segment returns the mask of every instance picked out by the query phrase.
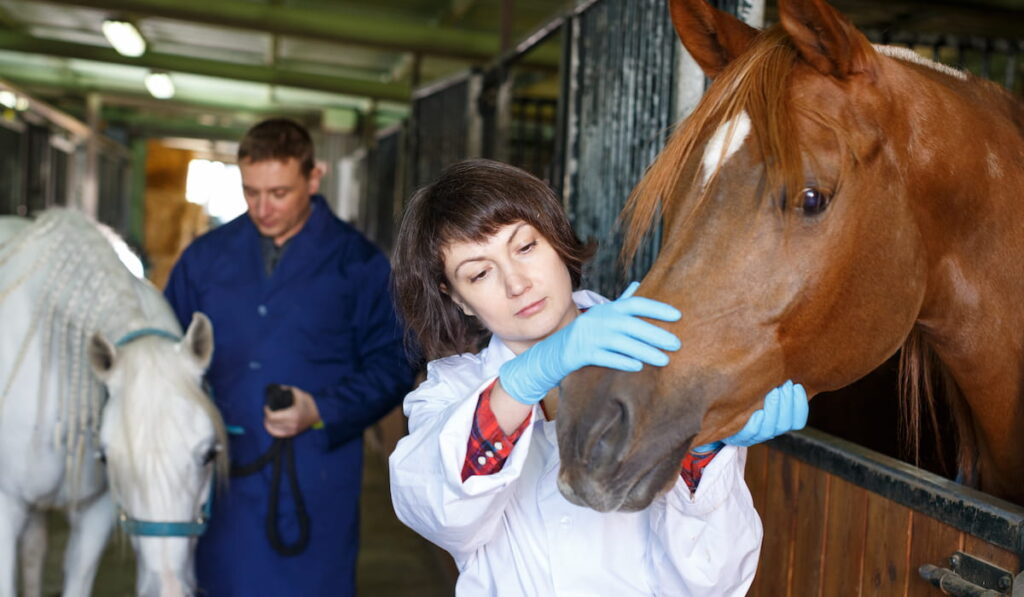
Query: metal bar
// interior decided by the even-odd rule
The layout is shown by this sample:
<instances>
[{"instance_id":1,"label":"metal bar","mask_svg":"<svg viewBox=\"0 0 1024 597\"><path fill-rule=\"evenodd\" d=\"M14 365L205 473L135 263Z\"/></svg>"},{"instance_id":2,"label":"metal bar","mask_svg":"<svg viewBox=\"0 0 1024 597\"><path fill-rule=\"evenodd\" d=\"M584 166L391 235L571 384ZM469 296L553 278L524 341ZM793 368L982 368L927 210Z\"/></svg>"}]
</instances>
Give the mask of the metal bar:
<instances>
[{"instance_id":1,"label":"metal bar","mask_svg":"<svg viewBox=\"0 0 1024 597\"><path fill-rule=\"evenodd\" d=\"M919 569L920 576L935 586L941 589L943 593L957 597L1005 597L1002 593L979 586L962 579L954 572L945 568L940 568L931 564L924 564Z\"/></svg>"},{"instance_id":2,"label":"metal bar","mask_svg":"<svg viewBox=\"0 0 1024 597\"><path fill-rule=\"evenodd\" d=\"M29 111L37 114L44 119L67 131L78 140L82 140L90 136L90 130L87 124L70 116L35 98L30 98ZM18 87L0 79L0 90L10 91L23 96L30 97Z\"/></svg>"},{"instance_id":3,"label":"metal bar","mask_svg":"<svg viewBox=\"0 0 1024 597\"><path fill-rule=\"evenodd\" d=\"M772 441L769 445L800 460L902 505L937 519L960 530L1024 557L1024 508L946 479L908 464L814 429L808 428L798 432L791 432Z\"/></svg>"},{"instance_id":4,"label":"metal bar","mask_svg":"<svg viewBox=\"0 0 1024 597\"><path fill-rule=\"evenodd\" d=\"M500 42L496 35L446 27L440 27L392 18L369 17L353 11L307 9L294 6L278 6L235 0L199 1L177 0L53 0L57 4L81 6L137 15L146 15L270 33L382 48L398 51L450 56L475 60L488 60L499 54ZM557 51L547 55L531 57L539 64L557 65Z\"/></svg>"},{"instance_id":5,"label":"metal bar","mask_svg":"<svg viewBox=\"0 0 1024 597\"><path fill-rule=\"evenodd\" d=\"M266 66L224 62L206 59L150 52L138 58L122 56L112 49L83 44L43 39L8 31L0 31L0 48L23 52L138 66L161 70L182 72L208 76L300 88L404 102L409 100L410 88L406 85L340 77L330 77L284 70Z\"/></svg>"}]
</instances>

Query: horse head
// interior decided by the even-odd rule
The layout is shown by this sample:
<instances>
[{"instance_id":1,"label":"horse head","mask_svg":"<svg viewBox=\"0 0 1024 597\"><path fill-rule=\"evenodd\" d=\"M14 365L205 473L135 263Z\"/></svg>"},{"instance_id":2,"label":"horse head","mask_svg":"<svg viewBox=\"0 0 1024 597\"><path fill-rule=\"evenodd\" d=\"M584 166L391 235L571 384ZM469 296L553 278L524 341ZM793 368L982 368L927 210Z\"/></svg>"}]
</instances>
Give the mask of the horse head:
<instances>
[{"instance_id":1,"label":"horse head","mask_svg":"<svg viewBox=\"0 0 1024 597\"><path fill-rule=\"evenodd\" d=\"M227 480L226 436L222 419L202 388L202 377L213 354L213 330L208 317L196 312L181 341L169 341L163 334L141 336L115 345L98 333L91 338L88 352L92 369L108 388L109 398L104 408L99 438L115 502L120 506L122 524L131 537L137 558L137 595L191 595L194 589L193 552L196 537L205 529L206 506L216 480Z\"/></svg>"},{"instance_id":2,"label":"horse head","mask_svg":"<svg viewBox=\"0 0 1024 597\"><path fill-rule=\"evenodd\" d=\"M924 327L942 358L955 351L958 329L948 308L980 293L965 269L1000 265L949 263L952 237L964 243L962 255L980 254L984 245L969 226L978 226L1012 163L995 151L968 151L989 134L993 146L1019 131L969 105L990 94L992 108L1015 117L1008 94L989 84L895 48L875 47L841 15L822 0L779 0L780 24L761 33L701 0L671 0L671 16L682 43L713 82L695 111L679 128L633 192L625 213L630 221L624 252L628 259L659 212L663 215L663 243L658 258L636 293L678 306L683 319L664 326L678 335L683 345L666 368L647 368L635 374L588 367L564 381L558 416L562 492L570 501L602 511L642 509L678 481L679 462L689 447L737 433L768 390L791 378L803 384L809 395L842 387L869 373L898 350L910 333ZM1001 227L998 215L981 229ZM1019 152L1019 138L1006 146Z\"/></svg>"}]
</instances>

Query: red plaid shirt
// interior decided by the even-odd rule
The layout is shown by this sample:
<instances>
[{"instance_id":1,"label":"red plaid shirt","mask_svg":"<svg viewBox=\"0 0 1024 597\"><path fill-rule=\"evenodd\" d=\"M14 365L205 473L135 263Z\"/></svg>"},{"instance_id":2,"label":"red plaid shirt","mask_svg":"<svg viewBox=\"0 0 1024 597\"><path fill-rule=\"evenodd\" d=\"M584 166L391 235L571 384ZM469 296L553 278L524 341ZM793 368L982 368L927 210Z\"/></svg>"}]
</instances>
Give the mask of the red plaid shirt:
<instances>
[{"instance_id":1,"label":"red plaid shirt","mask_svg":"<svg viewBox=\"0 0 1024 597\"><path fill-rule=\"evenodd\" d=\"M512 434L505 434L497 422L490 405L491 393L497 380L482 391L476 409L473 424L468 442L466 456L461 474L463 482L471 476L489 475L499 472L503 467L514 446L532 420L532 412ZM704 470L718 452L717 450L702 454L687 453L681 464L681 476L691 492L696 491Z\"/></svg>"},{"instance_id":2,"label":"red plaid shirt","mask_svg":"<svg viewBox=\"0 0 1024 597\"><path fill-rule=\"evenodd\" d=\"M512 434L505 434L497 422L490 405L491 393L497 381L497 379L481 392L475 413L473 425L468 442L466 457L462 471L463 482L471 476L495 474L501 470L514 446L532 420L532 412Z\"/></svg>"}]
</instances>

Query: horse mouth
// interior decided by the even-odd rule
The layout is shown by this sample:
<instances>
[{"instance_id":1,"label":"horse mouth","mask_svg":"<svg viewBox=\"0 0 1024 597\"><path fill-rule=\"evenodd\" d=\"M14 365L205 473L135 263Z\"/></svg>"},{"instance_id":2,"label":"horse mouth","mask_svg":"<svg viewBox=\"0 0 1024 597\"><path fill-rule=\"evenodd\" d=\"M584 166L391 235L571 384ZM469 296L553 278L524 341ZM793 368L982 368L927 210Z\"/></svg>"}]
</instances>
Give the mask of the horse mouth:
<instances>
[{"instance_id":1,"label":"horse mouth","mask_svg":"<svg viewBox=\"0 0 1024 597\"><path fill-rule=\"evenodd\" d=\"M623 462L614 474L602 477L580 472L576 467L563 465L558 477L558 487L563 496L573 504L602 512L620 511L625 512L635 512L645 509L656 499L671 489L680 478L680 465L682 457L676 458L667 456L653 459L654 464L638 471L628 474L623 474L630 469L628 461ZM690 436L683 445L688 447L694 437Z\"/></svg>"}]
</instances>

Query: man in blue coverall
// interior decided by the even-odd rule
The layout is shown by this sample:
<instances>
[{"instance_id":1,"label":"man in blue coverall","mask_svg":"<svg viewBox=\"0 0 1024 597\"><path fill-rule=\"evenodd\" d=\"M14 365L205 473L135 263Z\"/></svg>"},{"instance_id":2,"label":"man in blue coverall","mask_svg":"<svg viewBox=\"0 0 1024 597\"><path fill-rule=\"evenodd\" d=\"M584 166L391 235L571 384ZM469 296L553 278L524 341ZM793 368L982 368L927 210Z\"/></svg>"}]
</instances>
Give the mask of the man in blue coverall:
<instances>
[{"instance_id":1,"label":"man in blue coverall","mask_svg":"<svg viewBox=\"0 0 1024 597\"><path fill-rule=\"evenodd\" d=\"M227 491L217 494L208 531L200 538L195 558L199 590L212 596L353 596L358 538L358 502L362 473L362 431L398 404L413 382L388 289L390 268L386 257L356 230L336 217L317 193L322 173L315 166L312 141L306 129L287 119L271 119L254 126L242 140L237 152L248 213L194 240L174 266L165 293L180 321L186 326L195 310L210 317L215 333L215 352L207 376L215 401L232 433L230 451L233 468L254 462L277 442L291 442L298 492L293 491L286 458L276 476L270 464L249 475L233 477ZM290 386L294 405L277 411L264 407L267 384ZM302 541L302 526L308 527L308 541Z\"/></svg>"}]
</instances>

